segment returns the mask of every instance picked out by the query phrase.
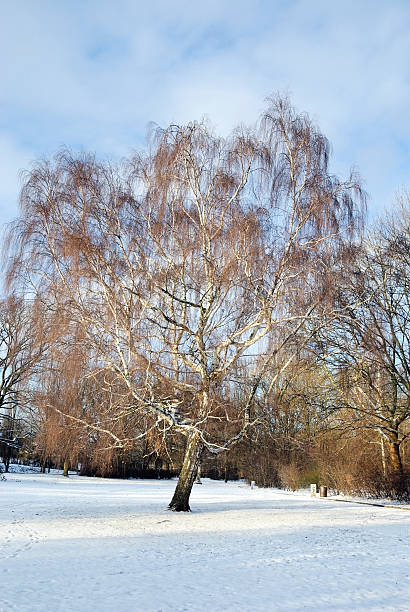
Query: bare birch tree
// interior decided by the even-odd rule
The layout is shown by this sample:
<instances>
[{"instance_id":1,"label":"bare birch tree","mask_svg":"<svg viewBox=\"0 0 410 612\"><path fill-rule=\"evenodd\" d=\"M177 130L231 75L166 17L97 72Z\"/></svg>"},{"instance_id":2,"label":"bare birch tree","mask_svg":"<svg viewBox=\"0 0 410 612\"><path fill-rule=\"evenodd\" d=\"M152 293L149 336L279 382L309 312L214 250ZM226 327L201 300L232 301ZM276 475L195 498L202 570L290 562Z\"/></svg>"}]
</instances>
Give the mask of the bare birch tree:
<instances>
[{"instance_id":1,"label":"bare birch tree","mask_svg":"<svg viewBox=\"0 0 410 612\"><path fill-rule=\"evenodd\" d=\"M297 114L286 100L274 99L256 128L235 130L229 138L218 138L203 124L194 123L155 131L148 152L137 155L121 168L101 163L91 156L76 157L65 151L52 161L39 163L28 175L21 196L21 217L12 234L15 255L9 277L26 277L66 324L81 326L93 368L109 369L127 390L132 400L128 409L150 418L150 425L178 433L186 438L185 458L170 509L189 511L189 497L203 451L221 453L242 438L255 420L254 403L261 382L275 354L289 344L318 313L327 309L332 262L346 254L348 241L355 233L361 195L360 186L354 175L344 183L328 173L328 142L306 116ZM247 390L234 403L235 385ZM128 438L116 436L112 443L125 444Z\"/></svg>"}]
</instances>

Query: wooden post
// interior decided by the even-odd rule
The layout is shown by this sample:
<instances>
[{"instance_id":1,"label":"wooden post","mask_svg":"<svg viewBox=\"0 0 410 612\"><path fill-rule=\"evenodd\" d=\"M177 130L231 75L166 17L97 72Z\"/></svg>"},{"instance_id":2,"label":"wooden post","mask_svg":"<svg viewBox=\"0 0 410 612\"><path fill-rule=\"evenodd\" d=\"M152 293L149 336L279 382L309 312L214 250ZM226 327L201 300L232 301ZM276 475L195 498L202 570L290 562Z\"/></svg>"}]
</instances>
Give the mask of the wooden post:
<instances>
[{"instance_id":1,"label":"wooden post","mask_svg":"<svg viewBox=\"0 0 410 612\"><path fill-rule=\"evenodd\" d=\"M316 497L317 493L317 484L311 484L310 487L310 493L311 497Z\"/></svg>"}]
</instances>

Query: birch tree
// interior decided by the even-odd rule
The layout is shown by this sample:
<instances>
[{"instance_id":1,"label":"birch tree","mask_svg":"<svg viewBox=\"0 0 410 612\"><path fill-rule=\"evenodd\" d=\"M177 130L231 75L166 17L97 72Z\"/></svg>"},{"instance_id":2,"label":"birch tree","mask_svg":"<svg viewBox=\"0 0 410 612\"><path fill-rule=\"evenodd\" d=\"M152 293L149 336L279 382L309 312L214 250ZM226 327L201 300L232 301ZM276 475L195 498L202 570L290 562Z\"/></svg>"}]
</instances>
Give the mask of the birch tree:
<instances>
[{"instance_id":1,"label":"birch tree","mask_svg":"<svg viewBox=\"0 0 410 612\"><path fill-rule=\"evenodd\" d=\"M147 151L137 154L121 167L104 164L89 155L77 157L65 151L50 161L39 163L27 176L21 197L21 217L13 231L14 258L9 277L22 278L22 272L67 325L81 326L94 368L108 368L127 390L131 399L129 409L149 419L150 427L179 434L186 439L185 457L170 509L188 512L190 494L203 452L221 453L243 438L257 418L253 409L259 386L276 353L292 343L315 317L330 307L332 262L345 256L349 242L356 230L361 192L356 176L342 182L328 172L328 142L306 115L298 115L286 100L275 98L254 129L236 129L227 139L216 136L201 122L155 130ZM115 445L125 444L128 438L116 436ZM238 399L237 386L244 390Z\"/></svg>"}]
</instances>

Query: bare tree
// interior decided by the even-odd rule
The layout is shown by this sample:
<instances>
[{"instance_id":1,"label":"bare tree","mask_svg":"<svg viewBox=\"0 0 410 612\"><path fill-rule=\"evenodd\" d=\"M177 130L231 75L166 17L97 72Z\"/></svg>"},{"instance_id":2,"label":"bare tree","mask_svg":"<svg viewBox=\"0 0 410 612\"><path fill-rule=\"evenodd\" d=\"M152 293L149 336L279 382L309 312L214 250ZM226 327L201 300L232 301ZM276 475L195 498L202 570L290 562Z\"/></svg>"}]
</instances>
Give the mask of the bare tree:
<instances>
[{"instance_id":1,"label":"bare tree","mask_svg":"<svg viewBox=\"0 0 410 612\"><path fill-rule=\"evenodd\" d=\"M329 279L332 261L344 256L349 239L354 235L361 191L355 176L343 183L328 173L328 142L305 115L297 115L286 100L274 99L255 130L236 130L228 139L217 138L201 123L155 131L148 153L137 155L121 169L97 162L92 156L74 157L65 151L50 162L39 163L27 177L21 198L22 215L11 237L16 251L9 275L19 279L23 272L64 323L81 327L94 370L109 369L133 398L128 408L164 431L171 430L186 438L186 451L171 510L189 510L189 497L203 452L220 453L241 440L255 420L254 405L260 384L276 353L295 339L308 322L332 303L326 300L333 285ZM113 444L120 446L131 438L114 435ZM236 385L243 388L240 401L233 402Z\"/></svg>"},{"instance_id":2,"label":"bare tree","mask_svg":"<svg viewBox=\"0 0 410 612\"><path fill-rule=\"evenodd\" d=\"M385 444L389 451L393 476L400 482L403 476L403 467L400 449L409 435L410 403L410 365L409 358L410 336L410 293L409 288L410 254L410 231L408 199L404 199L401 213L396 211L394 221L385 222L375 229L359 254L350 276L340 291L340 300L347 306L337 324L326 330L325 339L318 345L331 388L335 394L335 405L338 409L334 417L338 427L348 430L365 428L379 432L383 464L385 468Z\"/></svg>"},{"instance_id":3,"label":"bare tree","mask_svg":"<svg viewBox=\"0 0 410 612\"><path fill-rule=\"evenodd\" d=\"M14 449L18 448L27 428L26 417L28 383L43 355L42 328L40 319L37 315L37 306L18 297L12 295L0 302L0 433L1 452L6 471L8 471L11 455Z\"/></svg>"}]
</instances>

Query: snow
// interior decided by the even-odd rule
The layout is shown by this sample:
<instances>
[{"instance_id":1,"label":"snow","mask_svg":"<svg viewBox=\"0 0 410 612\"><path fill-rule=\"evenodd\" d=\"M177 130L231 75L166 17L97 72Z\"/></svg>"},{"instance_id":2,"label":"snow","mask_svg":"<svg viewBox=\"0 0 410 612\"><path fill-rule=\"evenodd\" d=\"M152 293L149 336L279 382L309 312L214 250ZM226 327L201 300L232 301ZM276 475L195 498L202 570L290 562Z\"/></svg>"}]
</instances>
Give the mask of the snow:
<instances>
[{"instance_id":1,"label":"snow","mask_svg":"<svg viewBox=\"0 0 410 612\"><path fill-rule=\"evenodd\" d=\"M10 463L9 468L9 473L36 473L41 474L41 468L38 466L33 466L29 465L29 466L21 464L16 464ZM47 473L58 474L62 474L64 471L56 469L51 469L49 472L47 468ZM5 472L5 468L4 463L0 463L0 473ZM76 474L76 472L71 472L70 470L69 474Z\"/></svg>"},{"instance_id":2,"label":"snow","mask_svg":"<svg viewBox=\"0 0 410 612\"><path fill-rule=\"evenodd\" d=\"M271 489L252 489L243 483L227 483L205 480L203 485L195 485L191 499L192 513L173 513L165 510L177 482L145 480L113 480L72 476L65 478L59 474L13 473L0 483L0 610L24 612L143 611L220 611L371 610L410 611L410 512L401 509L349 504Z\"/></svg>"}]
</instances>

